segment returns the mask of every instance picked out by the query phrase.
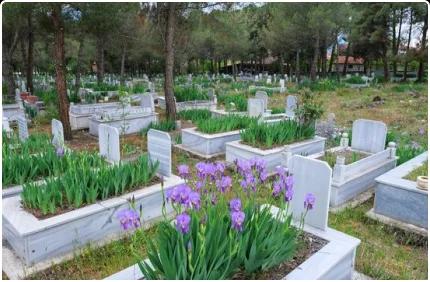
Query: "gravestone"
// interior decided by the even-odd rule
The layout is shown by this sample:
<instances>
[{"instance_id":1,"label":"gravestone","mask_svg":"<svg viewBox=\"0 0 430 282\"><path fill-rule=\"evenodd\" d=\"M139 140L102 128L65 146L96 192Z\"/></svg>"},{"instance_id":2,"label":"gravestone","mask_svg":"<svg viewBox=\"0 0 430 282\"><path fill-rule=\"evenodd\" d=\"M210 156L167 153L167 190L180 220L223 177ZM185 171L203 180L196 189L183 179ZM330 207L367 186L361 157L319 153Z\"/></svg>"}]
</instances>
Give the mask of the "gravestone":
<instances>
[{"instance_id":1,"label":"gravestone","mask_svg":"<svg viewBox=\"0 0 430 282\"><path fill-rule=\"evenodd\" d=\"M161 131L152 129L149 129L147 136L147 149L149 157L152 163L153 162L159 161L159 167L158 172L162 175L168 177L172 174L172 148L171 150L172 143L170 135L166 132Z\"/></svg>"},{"instance_id":2,"label":"gravestone","mask_svg":"<svg viewBox=\"0 0 430 282\"><path fill-rule=\"evenodd\" d=\"M249 98L248 101L248 116L253 117L258 117L263 116L263 115L265 111L264 106L264 102L262 99L254 98Z\"/></svg>"},{"instance_id":3,"label":"gravestone","mask_svg":"<svg viewBox=\"0 0 430 282\"><path fill-rule=\"evenodd\" d=\"M150 108L151 112L153 112L155 111L155 107L154 100L152 95L144 94L141 98L141 107L146 108Z\"/></svg>"},{"instance_id":4,"label":"gravestone","mask_svg":"<svg viewBox=\"0 0 430 282\"><path fill-rule=\"evenodd\" d=\"M259 99L263 100L264 109L266 112L268 105L268 98L269 100L267 93L264 91L257 91L255 95L256 100L257 99Z\"/></svg>"},{"instance_id":5,"label":"gravestone","mask_svg":"<svg viewBox=\"0 0 430 282\"><path fill-rule=\"evenodd\" d=\"M286 91L285 85L285 81L284 79L280 79L280 92L283 93Z\"/></svg>"},{"instance_id":6,"label":"gravestone","mask_svg":"<svg viewBox=\"0 0 430 282\"><path fill-rule=\"evenodd\" d=\"M8 137L10 137L12 132L13 132L11 128L10 127L9 119L7 117L3 117L2 128L6 133Z\"/></svg>"},{"instance_id":7,"label":"gravestone","mask_svg":"<svg viewBox=\"0 0 430 282\"><path fill-rule=\"evenodd\" d=\"M359 119L353 122L352 133L351 148L357 150L373 153L375 153L385 150L385 145L387 132L387 128L384 122L378 121L362 119Z\"/></svg>"},{"instance_id":8,"label":"gravestone","mask_svg":"<svg viewBox=\"0 0 430 282\"><path fill-rule=\"evenodd\" d=\"M306 193L312 193L315 197L315 203L313 209L309 210L304 220L305 224L322 230L327 230L329 205L332 174L332 170L326 162L298 155L294 155L292 159L292 166L291 171L294 178L294 184L293 188L294 192L291 203L292 211L293 215L296 220L300 220L301 214L305 211L304 204Z\"/></svg>"},{"instance_id":9,"label":"gravestone","mask_svg":"<svg viewBox=\"0 0 430 282\"><path fill-rule=\"evenodd\" d=\"M60 120L52 119L51 123L51 127L52 137L53 135L52 143L56 148L63 147L64 147L64 135L63 126Z\"/></svg>"},{"instance_id":10,"label":"gravestone","mask_svg":"<svg viewBox=\"0 0 430 282\"><path fill-rule=\"evenodd\" d=\"M100 124L98 129L99 133L98 138L99 136L99 151L101 156L104 157L109 161L115 163L119 163L121 158L120 157L120 149L119 132L117 128L108 125Z\"/></svg>"},{"instance_id":11,"label":"gravestone","mask_svg":"<svg viewBox=\"0 0 430 282\"><path fill-rule=\"evenodd\" d=\"M293 95L288 95L286 99L286 107L285 112L287 117L293 119L295 116L295 111L297 108L297 97Z\"/></svg>"},{"instance_id":12,"label":"gravestone","mask_svg":"<svg viewBox=\"0 0 430 282\"><path fill-rule=\"evenodd\" d=\"M270 86L271 82L271 78L269 77L268 79L267 77L266 84L269 84Z\"/></svg>"},{"instance_id":13,"label":"gravestone","mask_svg":"<svg viewBox=\"0 0 430 282\"><path fill-rule=\"evenodd\" d=\"M259 80L259 76L257 75L255 75L255 81L257 82Z\"/></svg>"},{"instance_id":14,"label":"gravestone","mask_svg":"<svg viewBox=\"0 0 430 282\"><path fill-rule=\"evenodd\" d=\"M208 96L210 100L213 100L215 94L215 90L213 88L209 88L208 91Z\"/></svg>"},{"instance_id":15,"label":"gravestone","mask_svg":"<svg viewBox=\"0 0 430 282\"><path fill-rule=\"evenodd\" d=\"M17 117L18 127L19 134L19 138L21 141L25 141L28 137L29 135L28 130L27 121L25 117L26 116L21 115Z\"/></svg>"}]
</instances>

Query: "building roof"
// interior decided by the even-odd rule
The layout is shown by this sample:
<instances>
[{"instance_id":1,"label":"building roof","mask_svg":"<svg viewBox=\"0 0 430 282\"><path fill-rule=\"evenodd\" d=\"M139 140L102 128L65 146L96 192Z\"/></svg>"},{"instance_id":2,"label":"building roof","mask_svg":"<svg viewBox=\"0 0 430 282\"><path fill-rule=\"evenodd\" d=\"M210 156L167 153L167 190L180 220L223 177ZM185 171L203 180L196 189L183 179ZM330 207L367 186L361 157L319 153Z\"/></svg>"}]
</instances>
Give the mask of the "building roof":
<instances>
[{"instance_id":1,"label":"building roof","mask_svg":"<svg viewBox=\"0 0 430 282\"><path fill-rule=\"evenodd\" d=\"M347 64L358 64L362 65L364 63L364 59L362 58L357 58L350 56L349 55ZM336 62L336 63L340 64L344 64L346 59L346 56L338 56Z\"/></svg>"}]
</instances>

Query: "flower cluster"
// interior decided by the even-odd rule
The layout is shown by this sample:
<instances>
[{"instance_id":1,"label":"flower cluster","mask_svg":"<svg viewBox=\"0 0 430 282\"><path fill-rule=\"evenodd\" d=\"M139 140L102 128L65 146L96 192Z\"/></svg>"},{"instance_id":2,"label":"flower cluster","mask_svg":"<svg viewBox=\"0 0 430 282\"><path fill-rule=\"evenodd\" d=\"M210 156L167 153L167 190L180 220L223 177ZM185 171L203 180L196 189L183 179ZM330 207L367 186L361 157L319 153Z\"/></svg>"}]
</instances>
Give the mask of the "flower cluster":
<instances>
[{"instance_id":1,"label":"flower cluster","mask_svg":"<svg viewBox=\"0 0 430 282\"><path fill-rule=\"evenodd\" d=\"M254 158L250 160L245 160L237 159L235 160L236 170L242 177L240 184L245 191L249 191L250 189L255 192L257 185L263 183L267 180L268 174L266 170L266 162L262 159Z\"/></svg>"},{"instance_id":2,"label":"flower cluster","mask_svg":"<svg viewBox=\"0 0 430 282\"><path fill-rule=\"evenodd\" d=\"M139 215L135 210L131 209L125 209L117 213L117 217L123 229L123 230L127 230L140 227L140 217Z\"/></svg>"},{"instance_id":3,"label":"flower cluster","mask_svg":"<svg viewBox=\"0 0 430 282\"><path fill-rule=\"evenodd\" d=\"M178 173L179 176L184 179L187 179L191 176L188 165L182 164L177 167Z\"/></svg>"},{"instance_id":4,"label":"flower cluster","mask_svg":"<svg viewBox=\"0 0 430 282\"><path fill-rule=\"evenodd\" d=\"M192 208L198 210L199 210L201 205L200 200L200 195L199 193L194 191L186 184L181 184L179 185L174 187L166 192L166 197L167 201L172 203L181 205L186 208Z\"/></svg>"},{"instance_id":5,"label":"flower cluster","mask_svg":"<svg viewBox=\"0 0 430 282\"><path fill-rule=\"evenodd\" d=\"M273 183L272 191L272 195L275 197L279 197L283 192L284 194L284 198L286 202L290 202L292 199L294 193L293 190L294 180L293 176L289 174L287 170L282 167L277 167L277 175L276 173L277 179Z\"/></svg>"},{"instance_id":6,"label":"flower cluster","mask_svg":"<svg viewBox=\"0 0 430 282\"><path fill-rule=\"evenodd\" d=\"M243 229L243 224L245 220L245 214L241 209L242 207L241 200L237 198L230 200L230 215L232 224L232 228L238 231L242 231Z\"/></svg>"},{"instance_id":7,"label":"flower cluster","mask_svg":"<svg viewBox=\"0 0 430 282\"><path fill-rule=\"evenodd\" d=\"M304 204L304 208L307 210L309 210L313 209L314 206L316 201L316 197L311 193L307 193L305 196Z\"/></svg>"}]
</instances>

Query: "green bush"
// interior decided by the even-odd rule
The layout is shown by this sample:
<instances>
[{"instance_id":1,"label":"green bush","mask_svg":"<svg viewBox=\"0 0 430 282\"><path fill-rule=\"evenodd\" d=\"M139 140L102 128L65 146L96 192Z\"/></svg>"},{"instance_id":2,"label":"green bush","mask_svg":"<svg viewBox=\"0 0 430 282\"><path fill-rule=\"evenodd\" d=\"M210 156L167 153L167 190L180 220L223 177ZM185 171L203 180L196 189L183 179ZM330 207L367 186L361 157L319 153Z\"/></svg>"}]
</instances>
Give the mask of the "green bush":
<instances>
[{"instance_id":1,"label":"green bush","mask_svg":"<svg viewBox=\"0 0 430 282\"><path fill-rule=\"evenodd\" d=\"M285 108L281 107L272 107L271 109L271 113L274 114L278 114L285 113Z\"/></svg>"}]
</instances>

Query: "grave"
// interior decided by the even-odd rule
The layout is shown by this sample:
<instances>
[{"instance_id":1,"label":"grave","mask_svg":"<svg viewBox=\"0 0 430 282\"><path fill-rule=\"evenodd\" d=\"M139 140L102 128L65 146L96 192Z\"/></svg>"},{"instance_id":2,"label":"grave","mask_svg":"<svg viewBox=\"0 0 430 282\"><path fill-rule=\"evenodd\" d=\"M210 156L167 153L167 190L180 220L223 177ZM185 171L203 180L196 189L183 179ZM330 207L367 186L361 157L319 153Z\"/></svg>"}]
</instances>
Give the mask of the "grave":
<instances>
[{"instance_id":1,"label":"grave","mask_svg":"<svg viewBox=\"0 0 430 282\"><path fill-rule=\"evenodd\" d=\"M353 122L352 140L351 147L348 146L348 135L344 132L341 139L341 145L330 149L325 152L309 155L308 157L317 159L324 158L324 154L333 154L337 157L333 169L332 187L330 205L334 211L338 211L349 205L349 202L359 198L363 201L367 200L359 195L371 189L375 184L375 178L395 167L396 163L395 149L395 145L392 141L385 150L385 142L387 130L384 122L360 119ZM362 155L363 157L348 164L345 163L344 153L351 154Z\"/></svg>"},{"instance_id":2,"label":"grave","mask_svg":"<svg viewBox=\"0 0 430 282\"><path fill-rule=\"evenodd\" d=\"M69 117L71 128L72 130L76 130L89 128L89 118L93 115L102 110L110 110L116 109L120 107L120 103L116 102L111 103L102 103L90 104L74 105L70 105L69 112Z\"/></svg>"},{"instance_id":3,"label":"grave","mask_svg":"<svg viewBox=\"0 0 430 282\"><path fill-rule=\"evenodd\" d=\"M385 173L376 178L374 207L367 214L371 217L384 223L398 227L407 231L411 231L427 237L428 223L428 191L417 188L417 182L403 178L417 167L428 161L428 152L425 152L420 155Z\"/></svg>"},{"instance_id":4,"label":"grave","mask_svg":"<svg viewBox=\"0 0 430 282\"><path fill-rule=\"evenodd\" d=\"M297 108L297 97L292 95L288 95L286 99L286 106L285 111L287 118L292 119L296 118L295 117L295 112Z\"/></svg>"},{"instance_id":5,"label":"grave","mask_svg":"<svg viewBox=\"0 0 430 282\"><path fill-rule=\"evenodd\" d=\"M254 98L248 98L248 107L247 105L248 116L253 117L262 117L264 114L265 113L264 102L262 99Z\"/></svg>"},{"instance_id":6,"label":"grave","mask_svg":"<svg viewBox=\"0 0 430 282\"><path fill-rule=\"evenodd\" d=\"M170 135L166 132L161 131L153 129L150 129L147 134L148 142L147 140L148 152L151 161L154 162L159 161L159 173L164 176L168 177L172 175L172 143Z\"/></svg>"}]
</instances>

